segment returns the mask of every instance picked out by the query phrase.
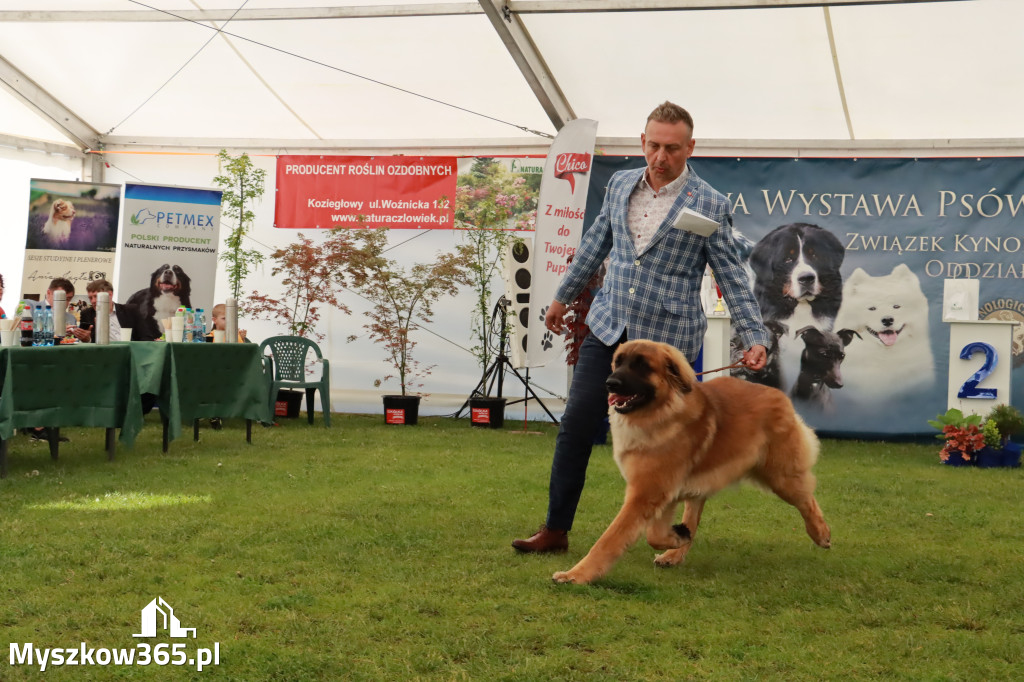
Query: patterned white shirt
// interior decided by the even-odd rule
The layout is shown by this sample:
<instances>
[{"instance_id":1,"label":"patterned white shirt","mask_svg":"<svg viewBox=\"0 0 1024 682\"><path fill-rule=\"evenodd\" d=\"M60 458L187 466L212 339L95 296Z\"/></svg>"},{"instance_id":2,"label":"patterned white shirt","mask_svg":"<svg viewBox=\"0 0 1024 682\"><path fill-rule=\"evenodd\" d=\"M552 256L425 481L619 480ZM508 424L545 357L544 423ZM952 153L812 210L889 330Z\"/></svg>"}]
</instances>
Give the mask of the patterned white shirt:
<instances>
[{"instance_id":1,"label":"patterned white shirt","mask_svg":"<svg viewBox=\"0 0 1024 682\"><path fill-rule=\"evenodd\" d=\"M646 171L630 196L628 218L628 224L634 239L634 246L637 253L641 253L647 246L668 213L691 174L687 164L680 176L656 192L648 183Z\"/></svg>"}]
</instances>

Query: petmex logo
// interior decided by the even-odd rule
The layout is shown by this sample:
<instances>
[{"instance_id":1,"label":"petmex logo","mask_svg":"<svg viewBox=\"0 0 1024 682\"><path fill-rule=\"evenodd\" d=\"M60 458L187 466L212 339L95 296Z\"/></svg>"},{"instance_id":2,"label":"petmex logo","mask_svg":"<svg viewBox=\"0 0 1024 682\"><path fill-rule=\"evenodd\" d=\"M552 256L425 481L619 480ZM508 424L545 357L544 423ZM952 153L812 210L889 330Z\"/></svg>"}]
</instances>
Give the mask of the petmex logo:
<instances>
[{"instance_id":1,"label":"petmex logo","mask_svg":"<svg viewBox=\"0 0 1024 682\"><path fill-rule=\"evenodd\" d=\"M575 187L575 181L574 174L584 174L590 171L591 165L591 154L587 153L562 153L557 156L555 161L554 174L556 178L565 180L570 183L571 193L574 193Z\"/></svg>"},{"instance_id":2,"label":"petmex logo","mask_svg":"<svg viewBox=\"0 0 1024 682\"><path fill-rule=\"evenodd\" d=\"M131 216L130 221L132 225L141 225L151 219L155 219L158 217L147 208L143 208Z\"/></svg>"},{"instance_id":3,"label":"petmex logo","mask_svg":"<svg viewBox=\"0 0 1024 682\"><path fill-rule=\"evenodd\" d=\"M214 216L197 213L185 213L173 211L162 211L153 212L147 207L143 207L129 217L129 222L133 225L140 226L151 220L156 222L157 227L214 228Z\"/></svg>"}]
</instances>

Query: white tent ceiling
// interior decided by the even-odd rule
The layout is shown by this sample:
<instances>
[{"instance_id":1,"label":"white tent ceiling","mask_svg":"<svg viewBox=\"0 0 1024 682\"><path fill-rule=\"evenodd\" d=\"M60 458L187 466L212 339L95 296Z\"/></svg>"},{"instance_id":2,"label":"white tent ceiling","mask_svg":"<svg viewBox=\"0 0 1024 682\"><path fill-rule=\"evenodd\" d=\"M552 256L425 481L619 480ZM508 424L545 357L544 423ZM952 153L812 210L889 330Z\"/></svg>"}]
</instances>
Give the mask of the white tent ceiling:
<instances>
[{"instance_id":1,"label":"white tent ceiling","mask_svg":"<svg viewBox=\"0 0 1024 682\"><path fill-rule=\"evenodd\" d=\"M1024 70L1024 3L1019 0L914 1L677 0L423 2L356 4L296 0L2 0L0 10L0 143L31 148L72 143L80 149L246 148L251 150L543 148L565 119L582 116L599 121L599 144L611 151L635 151L643 119L656 103L670 98L693 111L700 148L863 148L973 148L1018 151L1024 146L1024 121L1018 75Z\"/></svg>"}]
</instances>

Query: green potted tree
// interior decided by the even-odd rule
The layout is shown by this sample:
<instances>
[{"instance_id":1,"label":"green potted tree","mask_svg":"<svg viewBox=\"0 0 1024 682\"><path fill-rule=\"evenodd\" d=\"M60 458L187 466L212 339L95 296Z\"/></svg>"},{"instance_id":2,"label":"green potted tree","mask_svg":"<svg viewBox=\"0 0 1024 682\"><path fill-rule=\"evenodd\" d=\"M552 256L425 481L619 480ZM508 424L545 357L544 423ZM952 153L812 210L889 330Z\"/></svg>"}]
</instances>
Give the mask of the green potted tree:
<instances>
[{"instance_id":1,"label":"green potted tree","mask_svg":"<svg viewBox=\"0 0 1024 682\"><path fill-rule=\"evenodd\" d=\"M222 215L230 227L220 259L227 264L227 272L233 298L240 301L243 282L254 267L263 261L263 254L258 250L245 248L244 240L251 230L256 217L252 209L253 203L261 199L264 193L266 171L255 167L248 155L244 153L236 158L223 149L218 154L221 173L213 179L214 184L222 189Z\"/></svg>"},{"instance_id":2,"label":"green potted tree","mask_svg":"<svg viewBox=\"0 0 1024 682\"><path fill-rule=\"evenodd\" d=\"M489 395L488 373L492 371L503 371L503 368L492 368L498 349L494 342L496 338L508 338L511 328L504 316L494 308L494 279L509 247L519 241L515 231L533 229L537 204L536 191L525 178L515 176L493 158L477 158L468 174L459 176L454 207L455 227L462 231L463 240L472 249L472 261L469 269L473 300L471 311L471 350L480 367L482 379L470 397L471 424L499 428L503 422L505 398ZM506 320L504 328L495 329L493 321Z\"/></svg>"},{"instance_id":3,"label":"green potted tree","mask_svg":"<svg viewBox=\"0 0 1024 682\"><path fill-rule=\"evenodd\" d=\"M471 247L465 244L458 246L454 252L438 254L432 262L403 266L384 255L388 242L388 228L360 230L354 239L361 244L359 256L351 265L354 275L352 288L370 303L371 307L366 314L370 321L364 327L372 340L381 344L393 372L376 381L375 387L392 380L397 381L401 394L383 396L386 424L417 424L420 395L413 393L422 387L421 380L431 372L434 366L423 366L414 357L415 342L413 334L420 326L431 322L434 304L443 296L454 296L461 285L468 284L473 254Z\"/></svg>"}]
</instances>

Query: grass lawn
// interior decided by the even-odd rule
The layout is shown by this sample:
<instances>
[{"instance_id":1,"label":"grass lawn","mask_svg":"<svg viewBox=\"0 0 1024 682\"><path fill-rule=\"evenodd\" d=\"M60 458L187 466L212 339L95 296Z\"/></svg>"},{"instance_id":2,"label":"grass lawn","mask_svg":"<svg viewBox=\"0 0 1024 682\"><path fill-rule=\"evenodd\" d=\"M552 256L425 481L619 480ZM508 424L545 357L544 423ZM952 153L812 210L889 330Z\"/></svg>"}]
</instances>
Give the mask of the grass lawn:
<instances>
[{"instance_id":1,"label":"grass lawn","mask_svg":"<svg viewBox=\"0 0 1024 682\"><path fill-rule=\"evenodd\" d=\"M232 421L193 444L190 429L162 455L159 422L151 414L135 448L107 463L100 429L66 429L60 462L51 462L45 447L18 435L10 446L10 477L0 483L0 625L9 645L97 650L186 643L185 658L200 648L219 648L219 663L197 673L193 666L50 666L45 679L364 680L1024 680L1024 537L1020 499L1024 470L983 470L940 466L936 445L825 441L818 471L819 501L832 528L833 549L814 548L795 509L747 485L728 490L710 502L686 565L667 570L653 567L654 551L640 541L605 579L592 586L558 586L549 577L575 563L602 532L621 504L623 484L607 447L596 447L568 556L518 556L508 544L543 521L554 427L531 423L541 435L471 428L466 420L426 418L416 427L385 426L381 416L336 415L330 430L294 419L277 428L255 428L252 447L244 442L244 423ZM139 638L141 609L158 596L172 606L183 627L196 628L196 639ZM38 666L10 665L10 651L0 666L0 680L40 680Z\"/></svg>"}]
</instances>

